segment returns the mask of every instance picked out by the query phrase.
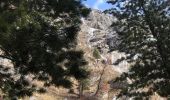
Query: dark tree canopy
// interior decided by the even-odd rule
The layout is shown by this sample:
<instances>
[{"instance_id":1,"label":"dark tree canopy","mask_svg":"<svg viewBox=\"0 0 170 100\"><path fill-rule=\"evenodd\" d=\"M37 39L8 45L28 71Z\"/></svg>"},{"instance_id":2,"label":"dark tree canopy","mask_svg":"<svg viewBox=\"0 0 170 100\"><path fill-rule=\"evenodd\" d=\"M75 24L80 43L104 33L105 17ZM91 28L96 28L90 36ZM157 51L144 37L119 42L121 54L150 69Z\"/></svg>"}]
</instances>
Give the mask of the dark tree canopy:
<instances>
[{"instance_id":1,"label":"dark tree canopy","mask_svg":"<svg viewBox=\"0 0 170 100\"><path fill-rule=\"evenodd\" d=\"M80 17L87 15L89 10L87 9L81 4L82 0L1 0L0 3L0 49L2 52L0 55L0 59L7 59L11 61L14 67L15 68L9 68L6 66L0 66L0 89L4 92L11 97L16 95L18 96L31 95L34 90L36 90L35 86L29 84L25 78L28 75L32 74L32 79L36 79L43 80L47 86L52 84L56 86L63 86L68 88L72 86L71 85L70 77L74 77L75 79L79 79L86 78L88 73L83 66L87 64L87 63L83 57L83 51L75 51L76 41L77 32L79 31L79 26L81 22ZM11 73L8 72L12 69Z\"/></svg>"},{"instance_id":2,"label":"dark tree canopy","mask_svg":"<svg viewBox=\"0 0 170 100\"><path fill-rule=\"evenodd\" d=\"M130 62L133 62L129 73L124 74L118 79L124 80L128 77L133 80L133 83L129 85L130 87L124 90L121 94L131 96L138 98L147 98L155 92L159 93L159 95L166 97L170 95L170 1L168 0L108 0L108 3L111 3L115 7L105 12L111 13L118 18L117 22L112 25L114 29L119 35L121 42L117 49L128 54L127 60ZM147 91L140 92L137 90L142 90L144 88L150 89ZM134 56L139 56L134 61Z\"/></svg>"}]
</instances>

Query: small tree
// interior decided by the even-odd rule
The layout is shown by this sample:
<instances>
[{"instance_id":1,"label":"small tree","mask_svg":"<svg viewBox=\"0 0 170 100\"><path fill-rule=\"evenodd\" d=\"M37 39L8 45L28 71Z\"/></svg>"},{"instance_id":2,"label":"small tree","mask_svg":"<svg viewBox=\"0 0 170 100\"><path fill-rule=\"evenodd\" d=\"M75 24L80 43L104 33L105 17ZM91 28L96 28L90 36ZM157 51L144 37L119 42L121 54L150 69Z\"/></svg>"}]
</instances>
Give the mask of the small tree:
<instances>
[{"instance_id":1,"label":"small tree","mask_svg":"<svg viewBox=\"0 0 170 100\"><path fill-rule=\"evenodd\" d=\"M79 97L81 98L83 95L84 90L90 89L89 88L89 81L90 83L89 79L81 79L83 80L79 80Z\"/></svg>"},{"instance_id":2,"label":"small tree","mask_svg":"<svg viewBox=\"0 0 170 100\"><path fill-rule=\"evenodd\" d=\"M93 57L95 57L95 59L100 59L101 57L101 56L99 51L96 47L93 52Z\"/></svg>"}]
</instances>

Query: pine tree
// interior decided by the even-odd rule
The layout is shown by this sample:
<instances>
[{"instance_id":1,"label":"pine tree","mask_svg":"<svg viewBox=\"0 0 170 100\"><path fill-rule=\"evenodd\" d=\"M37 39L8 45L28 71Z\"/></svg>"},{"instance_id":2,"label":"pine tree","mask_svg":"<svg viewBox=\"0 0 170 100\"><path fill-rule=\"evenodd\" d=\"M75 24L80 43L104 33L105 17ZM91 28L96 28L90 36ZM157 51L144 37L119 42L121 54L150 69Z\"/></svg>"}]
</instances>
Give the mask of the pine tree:
<instances>
[{"instance_id":1,"label":"pine tree","mask_svg":"<svg viewBox=\"0 0 170 100\"><path fill-rule=\"evenodd\" d=\"M32 92L36 90L35 86L29 84L28 80L26 80L26 76L31 75L34 80L38 79L44 82L46 86L52 85L59 86L63 86L67 88L70 88L72 84L68 78L73 77L78 80L81 79L86 78L88 73L83 66L87 64L87 63L83 57L83 51L75 51L74 47L76 46L76 37L79 30L79 26L81 23L80 18L83 16L87 16L89 10L85 8L82 4L82 0L1 0L0 3L0 49L2 52L0 55L0 59L6 59L12 62L14 68L9 68L6 66L1 65L0 68L0 89L10 97L19 96L32 95ZM11 74L8 72L12 70Z\"/></svg>"},{"instance_id":2,"label":"pine tree","mask_svg":"<svg viewBox=\"0 0 170 100\"><path fill-rule=\"evenodd\" d=\"M121 42L117 49L123 52L125 52L129 55L126 60L130 62L136 62L131 67L130 72L122 75L118 80L123 80L127 77L131 78L133 81L129 88L126 89L121 93L138 98L147 98L155 92L162 96L166 96L166 97L170 95L170 80L169 82L170 74L170 19L170 0L108 0L108 3L110 3L115 7L105 12L110 13L117 17L117 22L112 25L114 29L118 34L120 38ZM142 90L142 88L147 88L150 90L140 92L137 90ZM134 59L134 56L137 56L137 59Z\"/></svg>"}]
</instances>

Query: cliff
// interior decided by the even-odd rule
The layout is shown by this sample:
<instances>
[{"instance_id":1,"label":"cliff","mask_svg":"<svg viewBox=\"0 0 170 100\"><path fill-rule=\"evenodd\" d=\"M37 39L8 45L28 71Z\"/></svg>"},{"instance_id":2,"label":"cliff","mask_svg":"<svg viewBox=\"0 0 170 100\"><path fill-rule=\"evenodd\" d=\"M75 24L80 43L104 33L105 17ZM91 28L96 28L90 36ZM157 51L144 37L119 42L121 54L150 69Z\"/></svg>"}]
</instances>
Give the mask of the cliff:
<instances>
[{"instance_id":1,"label":"cliff","mask_svg":"<svg viewBox=\"0 0 170 100\"><path fill-rule=\"evenodd\" d=\"M128 71L128 64L127 62L123 62L116 66L113 65L114 62L123 57L125 57L125 54L117 51L109 52L113 49L117 47L120 42L118 39L120 39L119 38L116 32L109 26L113 25L111 24L117 20L115 17L108 14L106 14L98 10L92 10L88 17L86 18L82 18L82 22L81 30L78 36L78 44L80 48L82 48L85 53L93 52L94 49L98 49L99 53L100 51L101 59L99 60L105 60L110 65L112 65L115 70L120 73ZM83 46L83 47L81 46L82 44ZM86 48L86 49L83 48L87 47Z\"/></svg>"}]
</instances>

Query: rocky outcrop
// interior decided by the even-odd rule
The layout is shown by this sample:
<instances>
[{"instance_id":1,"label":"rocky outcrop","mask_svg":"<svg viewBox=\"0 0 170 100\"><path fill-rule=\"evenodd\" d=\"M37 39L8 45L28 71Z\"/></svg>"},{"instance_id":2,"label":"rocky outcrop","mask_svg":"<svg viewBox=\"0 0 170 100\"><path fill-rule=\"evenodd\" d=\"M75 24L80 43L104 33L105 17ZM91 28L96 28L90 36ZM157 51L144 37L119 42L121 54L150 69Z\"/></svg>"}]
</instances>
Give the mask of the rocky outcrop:
<instances>
[{"instance_id":1,"label":"rocky outcrop","mask_svg":"<svg viewBox=\"0 0 170 100\"><path fill-rule=\"evenodd\" d=\"M120 42L118 39L119 38L117 33L109 26L113 25L111 24L117 20L114 16L107 14L104 13L98 10L92 10L88 17L86 18L82 18L82 23L83 21L81 28L81 32L80 32L84 39L79 40L81 41L84 40L85 42L84 46L88 46L90 49L90 51L93 51L94 48L96 48L100 51L101 57L104 60L111 65L112 65L115 70L121 73L127 71L128 71L128 63L125 61L116 66L113 65L114 64L117 59L121 59L121 57L126 57L124 53L121 53L117 51L111 52L110 51L115 48L117 47ZM80 37L80 34L79 35ZM86 53L86 50L85 51Z\"/></svg>"},{"instance_id":2,"label":"rocky outcrop","mask_svg":"<svg viewBox=\"0 0 170 100\"><path fill-rule=\"evenodd\" d=\"M108 14L106 14L99 10L92 10L88 17L86 18L86 22L88 26L96 29L107 30L113 22L113 21L117 21L115 20L117 19L112 16Z\"/></svg>"},{"instance_id":3,"label":"rocky outcrop","mask_svg":"<svg viewBox=\"0 0 170 100\"><path fill-rule=\"evenodd\" d=\"M115 17L108 14L106 14L98 10L92 10L88 17L86 18L82 18L82 21L81 30L78 35L78 48L84 51L85 55L85 57L88 61L89 63L88 67L89 66L91 72L90 79L90 96L94 96L94 95L96 92L97 88L99 89L96 95L98 98L98 100L107 100L109 96L110 97L112 98L113 97L109 95L110 87L109 81L116 78L116 77L120 76L121 73L124 72L128 71L128 63L126 62L121 62L120 64L116 65L113 64L117 61L117 60L123 58L121 57L126 57L124 53L121 53L117 51L110 52L111 49L116 47L117 46L119 42L118 40L118 36L110 26L111 26L114 21L116 21L116 19ZM97 48L101 56L101 58L99 59L95 59L95 57L93 57L93 53ZM101 75L101 74L104 69L104 72L102 76ZM101 81L100 79L101 77Z\"/></svg>"}]
</instances>

